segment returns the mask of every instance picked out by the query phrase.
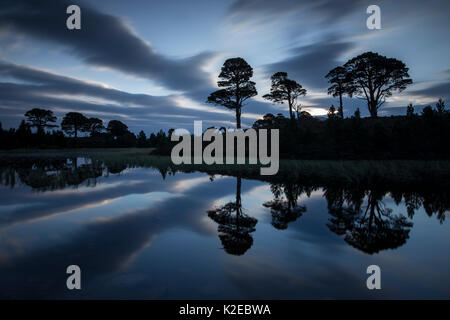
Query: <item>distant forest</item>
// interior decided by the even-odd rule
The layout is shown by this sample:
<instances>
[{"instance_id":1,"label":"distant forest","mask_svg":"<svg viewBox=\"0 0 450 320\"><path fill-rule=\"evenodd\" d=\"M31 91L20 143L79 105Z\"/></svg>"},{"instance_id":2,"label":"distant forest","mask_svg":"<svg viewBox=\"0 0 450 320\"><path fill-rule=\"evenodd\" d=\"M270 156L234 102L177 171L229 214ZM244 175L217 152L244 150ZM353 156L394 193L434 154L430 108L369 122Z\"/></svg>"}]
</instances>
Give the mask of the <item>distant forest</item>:
<instances>
[{"instance_id":1,"label":"distant forest","mask_svg":"<svg viewBox=\"0 0 450 320\"><path fill-rule=\"evenodd\" d=\"M450 159L450 151L447 144L450 139L450 112L446 110L444 101L440 98L435 107L425 106L420 113L416 113L412 104L407 106L406 114L402 116L379 117L378 112L387 98L391 96L395 91L400 92L412 83L405 63L393 58L388 58L372 52L366 52L333 69L325 76L330 84L328 94L338 98L339 104L336 109L333 104L329 109L326 119L315 118L302 109L299 99L308 93L299 83L289 78L287 72L278 72L272 75L270 93L263 95L263 98L277 104L284 104L288 106L290 116L267 114L253 124L253 129L280 129L280 156L284 158L311 159ZM89 118L78 112L69 112L62 119L60 129L55 124L57 119L51 110L35 108L25 112L25 118L16 129L3 130L0 122L0 149L26 148L131 147L154 148L153 154L169 155L174 143L169 139L174 129L152 133L148 137L143 130L136 135L128 129L127 125L118 120L110 120L105 127L102 120L97 118ZM219 75L218 90L208 96L206 102L224 107L235 112L236 120L236 128L241 129L241 110L247 100L257 95L255 83L250 80L253 75L253 68L242 58L233 58L226 60ZM359 108L352 115L344 115L343 96L360 98L366 101L370 117L362 119ZM227 128L218 128L223 134Z\"/></svg>"},{"instance_id":2,"label":"distant forest","mask_svg":"<svg viewBox=\"0 0 450 320\"><path fill-rule=\"evenodd\" d=\"M280 129L280 155L284 158L315 159L450 159L450 149L447 144L450 139L450 112L444 109L444 103L441 99L434 108L430 106L425 107L420 114L415 113L413 106L408 106L406 115L400 116L360 118L359 108L350 118L341 118L334 108L330 108L327 119L316 118L304 111L293 119L280 115L267 114L261 119L254 122L253 129ZM56 121L50 110L33 109L28 112L27 121L23 120L18 129L3 130L0 124L0 145L2 149L29 148L114 147L136 147L155 148L154 154L169 155L175 142L170 141L171 129L167 133L161 130L147 137L143 131L136 135L128 130L127 126L118 120L111 120L104 129L100 119L88 119L84 125L72 123L68 125L67 114L63 121L62 130L44 131L53 124L48 121L37 120L31 115L45 111L47 118ZM84 137L75 136L75 131L89 133ZM71 136L66 136L63 132L71 132ZM31 128L36 128L34 134ZM225 133L225 128L220 129Z\"/></svg>"}]
</instances>

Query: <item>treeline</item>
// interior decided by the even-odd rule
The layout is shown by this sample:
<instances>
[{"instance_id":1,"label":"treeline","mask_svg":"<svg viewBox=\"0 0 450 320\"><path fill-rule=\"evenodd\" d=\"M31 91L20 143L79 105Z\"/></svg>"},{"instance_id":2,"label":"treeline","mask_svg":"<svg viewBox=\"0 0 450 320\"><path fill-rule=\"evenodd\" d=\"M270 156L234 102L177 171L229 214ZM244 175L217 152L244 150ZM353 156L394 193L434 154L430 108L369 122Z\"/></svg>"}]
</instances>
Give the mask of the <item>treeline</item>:
<instances>
[{"instance_id":1,"label":"treeline","mask_svg":"<svg viewBox=\"0 0 450 320\"><path fill-rule=\"evenodd\" d=\"M63 148L86 147L160 147L167 144L170 136L161 130L155 134L152 132L148 138L142 129L137 136L133 132L129 131L128 126L119 120L110 120L105 127L103 121L98 118L89 118L78 112L69 112L63 117L60 128L55 124L57 117L49 110L35 108L25 112L25 119L22 120L18 128L12 128L4 131L0 122L0 149L31 148Z\"/></svg>"},{"instance_id":2,"label":"treeline","mask_svg":"<svg viewBox=\"0 0 450 320\"><path fill-rule=\"evenodd\" d=\"M289 78L287 72L277 72L272 75L270 93L264 94L263 98L277 104L287 105L289 112L289 118L285 118L282 114L275 115L267 114L252 126L256 129L280 129L280 155L285 158L330 159L448 159L450 152L448 146L450 136L449 115L442 100L437 103L435 111L431 106L425 107L420 115L415 114L413 105L408 105L406 116L394 117L379 117L378 112L388 98L396 92L403 92L412 82L405 63L394 58L389 58L373 52L365 52L332 69L325 76L329 83L328 94L340 99L337 110L332 104L328 113L328 119L324 121L311 117L309 113L303 110L299 99L307 94L307 90L298 82ZM253 68L243 59L238 57L226 60L222 67L217 84L220 89L211 93L206 102L235 111L236 128L241 128L241 113L246 100L258 95L255 84L251 79L253 75ZM365 99L371 118L361 118L359 108L352 117L344 116L343 97Z\"/></svg>"},{"instance_id":3,"label":"treeline","mask_svg":"<svg viewBox=\"0 0 450 320\"><path fill-rule=\"evenodd\" d=\"M379 110L387 99L392 96L394 92L401 92L413 82L409 77L409 70L403 62L394 58L389 58L373 52L366 52L349 60L343 65L330 70L325 77L331 85L328 89L328 94L339 98L338 116L344 119L343 96L354 97L365 100L371 117L376 118ZM242 109L247 100L258 95L255 82L250 80L253 76L253 69L242 57L228 59L223 63L217 84L220 89L213 92L208 96L206 102L212 104L224 107L235 111L237 129L241 129L241 119ZM307 95L307 90L295 80L288 77L288 72L281 71L274 73L271 77L271 84L270 93L264 94L263 98L276 104L284 104L288 106L290 119L294 118L303 112L300 98Z\"/></svg>"},{"instance_id":4,"label":"treeline","mask_svg":"<svg viewBox=\"0 0 450 320\"><path fill-rule=\"evenodd\" d=\"M280 129L280 156L286 158L313 159L448 159L450 155L448 144L450 137L449 113L445 108L444 101L439 100L435 109L430 106L424 107L420 114L416 114L413 105L408 105L405 116L378 117L378 112L386 100L396 92L401 92L412 83L406 66L402 61L370 52L366 52L347 61L344 65L335 67L325 77L330 84L328 94L340 99L338 107L330 106L327 120L316 119L302 109L301 98L307 94L307 90L298 82L289 78L287 72L277 72L272 75L270 93L264 94L263 98L274 103L288 105L289 116L267 114L252 125L256 129ZM170 140L173 129L169 130L167 134L161 130L157 134L152 133L149 137L141 130L136 137L122 121L110 120L105 128L102 120L97 118L88 118L80 113L72 112L67 113L62 120L60 130L56 130L56 118L50 110L36 108L28 111L18 129L3 130L0 123L0 148L4 149L37 147L44 148L67 147L156 147L155 154L170 155L172 148L176 143ZM222 67L217 84L220 89L213 92L207 97L207 103L222 106L235 112L236 128L240 130L242 108L247 100L258 95L255 84L251 79L253 75L253 68L243 58L232 58L225 61ZM359 108L352 116L344 115L343 96L360 98L366 101L370 118L361 118Z\"/></svg>"},{"instance_id":5,"label":"treeline","mask_svg":"<svg viewBox=\"0 0 450 320\"><path fill-rule=\"evenodd\" d=\"M447 144L450 139L450 112L446 110L444 101L439 100L435 108L427 105L420 113L416 113L413 106L409 104L405 115L399 116L361 118L359 108L350 118L343 118L332 105L329 110L327 120L315 118L305 111L294 114L292 118L287 118L281 114L267 114L252 125L253 129L280 129L280 154L281 158L311 159L450 159L450 149ZM177 142L170 142L171 128L167 133L161 130L148 136L142 131L136 136L125 124L117 120L110 120L105 127L99 118L88 118L79 113L70 112L63 117L60 131L55 124L56 118L50 110L32 109L25 114L27 120L23 120L17 129L2 130L0 122L0 148L6 149L39 147L44 148L101 147L140 147L155 148L154 154L170 155L173 147ZM222 134L227 131L222 127Z\"/></svg>"},{"instance_id":6,"label":"treeline","mask_svg":"<svg viewBox=\"0 0 450 320\"><path fill-rule=\"evenodd\" d=\"M280 157L285 158L310 159L377 159L381 160L396 159L450 159L450 149L448 145L450 138L450 112L445 109L444 101L439 100L435 108L428 106L423 109L420 114L414 112L414 107L409 105L404 116L377 117L361 118L359 109L349 118L342 118L332 105L329 110L327 119L323 121L304 113L293 119L289 119L280 114L276 115L268 114L253 124L254 129L280 129Z\"/></svg>"},{"instance_id":7,"label":"treeline","mask_svg":"<svg viewBox=\"0 0 450 320\"><path fill-rule=\"evenodd\" d=\"M305 111L298 113L291 118L287 118L281 114L267 114L261 119L254 122L252 128L256 130L265 129L279 129L279 147L280 157L286 159L301 159L330 160L334 159L351 160L399 160L406 159L429 160L443 160L450 159L450 149L447 144L450 139L450 112L445 109L445 103L440 99L435 108L427 106L419 113L415 113L413 105L409 105L405 115L399 116L361 118L359 108L350 118L342 118L335 108L331 105L326 119L315 118ZM173 147L179 142L173 142L168 139L166 144L159 144L153 154L170 156ZM216 130L222 134L225 142L227 129L221 128ZM203 149L211 143L203 139ZM247 138L245 142L248 157L249 142ZM223 143L223 154L226 155L226 144ZM191 142L192 155L194 151L194 144Z\"/></svg>"}]
</instances>

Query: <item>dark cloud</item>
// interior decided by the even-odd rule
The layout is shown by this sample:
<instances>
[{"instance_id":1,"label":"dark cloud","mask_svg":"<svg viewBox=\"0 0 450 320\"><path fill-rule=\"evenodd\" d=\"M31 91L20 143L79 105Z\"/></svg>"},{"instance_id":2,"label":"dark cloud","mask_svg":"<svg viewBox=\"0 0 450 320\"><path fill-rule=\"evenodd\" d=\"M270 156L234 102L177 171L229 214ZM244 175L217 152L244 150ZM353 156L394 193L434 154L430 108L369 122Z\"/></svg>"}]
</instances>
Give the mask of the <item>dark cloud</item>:
<instances>
[{"instance_id":1,"label":"dark cloud","mask_svg":"<svg viewBox=\"0 0 450 320\"><path fill-rule=\"evenodd\" d=\"M183 99L183 97L171 96L153 96L145 94L134 94L101 85L24 66L0 61L0 76L3 81L0 84L0 107L3 125L16 126L26 111L34 107L39 107L51 109L60 117L66 112L71 111L86 112L90 116L97 116L105 120L118 119L130 125L131 129L136 132L142 129L151 128L152 131L171 128L191 127L194 120L203 120L207 122L207 126L215 125L228 121L233 121L233 112L225 113L209 112L207 106L202 110L186 107L177 106L176 98ZM191 98L193 103L203 102L207 94L207 89L198 90L185 97Z\"/></svg>"},{"instance_id":2,"label":"dark cloud","mask_svg":"<svg viewBox=\"0 0 450 320\"><path fill-rule=\"evenodd\" d=\"M148 95L146 94L133 94L107 87L102 85L84 81L25 66L15 64L0 60L0 75L7 79L9 78L21 81L31 85L23 85L22 88L31 90L32 88L36 88L36 93L53 94L66 94L90 96L118 102L146 106L159 105L167 103L167 98ZM17 86L11 84L10 87Z\"/></svg>"},{"instance_id":3,"label":"dark cloud","mask_svg":"<svg viewBox=\"0 0 450 320\"><path fill-rule=\"evenodd\" d=\"M342 64L339 60L340 56L350 49L355 45L351 42L341 42L324 41L310 45L294 48L292 51L293 55L285 60L265 66L265 70L271 74L280 71L288 72L289 76L308 88L320 88L322 89L327 87L327 82L325 76L330 70L339 65Z\"/></svg>"},{"instance_id":4,"label":"dark cloud","mask_svg":"<svg viewBox=\"0 0 450 320\"><path fill-rule=\"evenodd\" d=\"M424 97L435 98L436 100L440 98L447 100L449 100L450 98L450 79L446 80L448 81L433 84L423 89L412 90L408 90L407 93L408 95Z\"/></svg>"},{"instance_id":5,"label":"dark cloud","mask_svg":"<svg viewBox=\"0 0 450 320\"><path fill-rule=\"evenodd\" d=\"M102 13L83 2L77 1L46 1L4 0L0 8L0 28L9 27L43 40L57 43L66 47L69 53L78 57L88 64L115 69L125 73L156 81L171 89L178 90L186 90L205 85L209 82L206 73L201 70L201 66L211 57L212 53L204 53L185 59L171 59L156 52L150 44L140 38L120 18ZM82 9L82 23L81 30L72 31L66 28L66 8L72 4L79 4Z\"/></svg>"},{"instance_id":6,"label":"dark cloud","mask_svg":"<svg viewBox=\"0 0 450 320\"><path fill-rule=\"evenodd\" d=\"M223 122L233 121L233 113L217 113L177 107L174 102L172 105L155 105L149 108L141 107L129 107L125 105L118 105L111 103L100 103L78 99L40 95L38 94L43 93L38 86L29 86L20 84L0 83L0 92L2 92L0 99L0 108L2 116L1 120L4 128L17 126L26 111L34 107L46 108L54 111L59 121L65 113L71 111L77 111L91 117L95 116L107 121L114 119L120 120L127 124L131 130L136 133L142 129L146 131L154 132L160 129L177 128L188 128L190 131L194 120L202 120L212 125L219 125Z\"/></svg>"}]
</instances>

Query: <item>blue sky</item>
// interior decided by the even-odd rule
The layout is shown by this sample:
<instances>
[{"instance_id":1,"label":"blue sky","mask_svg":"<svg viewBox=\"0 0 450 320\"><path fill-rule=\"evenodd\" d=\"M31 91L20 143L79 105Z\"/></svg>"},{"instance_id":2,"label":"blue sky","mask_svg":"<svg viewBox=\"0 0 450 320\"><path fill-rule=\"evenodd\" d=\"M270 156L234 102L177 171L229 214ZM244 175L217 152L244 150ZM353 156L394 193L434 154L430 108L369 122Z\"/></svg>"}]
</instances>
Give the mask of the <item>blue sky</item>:
<instances>
[{"instance_id":1,"label":"blue sky","mask_svg":"<svg viewBox=\"0 0 450 320\"><path fill-rule=\"evenodd\" d=\"M308 1L298 0L205 0L175 1L117 0L85 1L3 0L0 6L0 120L4 128L16 127L27 110L36 107L52 109L60 120L66 112L76 111L108 121L114 119L124 121L134 133L142 129L147 133L170 128L192 128L194 120L204 120L204 126L234 127L234 112L204 103L208 94L216 89L217 74L226 58L241 56L253 67L258 93L243 109L243 123L248 126L267 112L287 114L287 108L264 101L261 97L269 91L270 75L278 71L285 71L309 91L301 102L305 110L315 115L324 115L330 105L339 103L327 94L327 85L324 75L332 68L365 51L372 51L404 61L409 68L414 84L400 94L395 94L385 104L380 114L403 114L408 103L418 106L435 103L439 97L448 100L450 96L450 44L448 40L450 1L426 1L398 0L367 1L329 0ZM82 17L82 31L69 31L66 27L66 7L71 4L80 5ZM380 5L382 30L369 30L366 26L366 8L372 4ZM357 99L344 99L344 113L350 116L358 106L367 115L365 103Z\"/></svg>"}]
</instances>

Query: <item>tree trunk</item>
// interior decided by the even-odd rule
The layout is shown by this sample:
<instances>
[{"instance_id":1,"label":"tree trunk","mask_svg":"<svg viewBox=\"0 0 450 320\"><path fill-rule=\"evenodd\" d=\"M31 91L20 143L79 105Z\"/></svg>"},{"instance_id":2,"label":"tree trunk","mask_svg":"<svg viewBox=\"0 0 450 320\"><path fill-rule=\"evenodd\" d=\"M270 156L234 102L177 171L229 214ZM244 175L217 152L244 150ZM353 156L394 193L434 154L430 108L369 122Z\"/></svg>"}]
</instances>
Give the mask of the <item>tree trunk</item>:
<instances>
[{"instance_id":1,"label":"tree trunk","mask_svg":"<svg viewBox=\"0 0 450 320\"><path fill-rule=\"evenodd\" d=\"M370 86L369 89L369 98L368 105L370 114L372 118L376 118L377 116L377 102L378 102L375 98L375 94L372 90Z\"/></svg>"},{"instance_id":2,"label":"tree trunk","mask_svg":"<svg viewBox=\"0 0 450 320\"><path fill-rule=\"evenodd\" d=\"M343 108L342 93L339 94L340 101L339 101L340 103L338 113L339 111L340 116L343 120L344 116L343 111Z\"/></svg>"},{"instance_id":3,"label":"tree trunk","mask_svg":"<svg viewBox=\"0 0 450 320\"><path fill-rule=\"evenodd\" d=\"M368 105L369 107L369 111L372 118L376 118L377 116L377 108L376 103L375 101L371 101L371 103L370 101Z\"/></svg>"},{"instance_id":4,"label":"tree trunk","mask_svg":"<svg viewBox=\"0 0 450 320\"><path fill-rule=\"evenodd\" d=\"M290 119L293 120L294 118L294 116L292 108L292 104L290 100L289 101L289 109Z\"/></svg>"},{"instance_id":5,"label":"tree trunk","mask_svg":"<svg viewBox=\"0 0 450 320\"><path fill-rule=\"evenodd\" d=\"M236 109L236 125L237 129L241 129L241 109L242 108L238 107Z\"/></svg>"}]
</instances>

